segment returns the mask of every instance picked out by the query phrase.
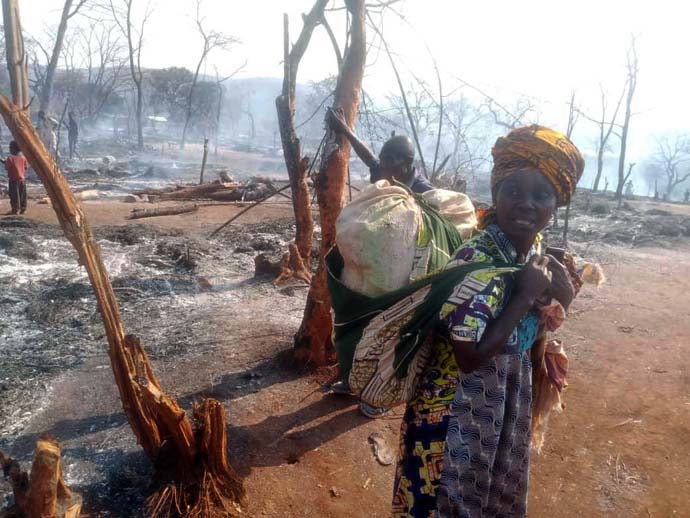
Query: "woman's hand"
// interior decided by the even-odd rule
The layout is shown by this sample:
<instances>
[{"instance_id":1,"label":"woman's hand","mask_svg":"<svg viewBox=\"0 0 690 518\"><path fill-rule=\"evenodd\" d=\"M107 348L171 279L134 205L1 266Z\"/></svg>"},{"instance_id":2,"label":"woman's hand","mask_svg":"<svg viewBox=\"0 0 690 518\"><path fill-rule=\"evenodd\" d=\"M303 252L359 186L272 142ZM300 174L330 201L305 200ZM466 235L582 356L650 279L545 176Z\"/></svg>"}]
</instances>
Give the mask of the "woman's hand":
<instances>
[{"instance_id":1,"label":"woman's hand","mask_svg":"<svg viewBox=\"0 0 690 518\"><path fill-rule=\"evenodd\" d=\"M549 260L547 268L551 274L551 283L548 292L555 299L567 310L575 296L575 291L566 268L563 264L551 256L547 256Z\"/></svg>"},{"instance_id":2,"label":"woman's hand","mask_svg":"<svg viewBox=\"0 0 690 518\"><path fill-rule=\"evenodd\" d=\"M530 260L515 276L515 296L523 298L529 302L530 306L551 287L552 273L548 267L550 260L548 256L541 256L535 255Z\"/></svg>"}]
</instances>

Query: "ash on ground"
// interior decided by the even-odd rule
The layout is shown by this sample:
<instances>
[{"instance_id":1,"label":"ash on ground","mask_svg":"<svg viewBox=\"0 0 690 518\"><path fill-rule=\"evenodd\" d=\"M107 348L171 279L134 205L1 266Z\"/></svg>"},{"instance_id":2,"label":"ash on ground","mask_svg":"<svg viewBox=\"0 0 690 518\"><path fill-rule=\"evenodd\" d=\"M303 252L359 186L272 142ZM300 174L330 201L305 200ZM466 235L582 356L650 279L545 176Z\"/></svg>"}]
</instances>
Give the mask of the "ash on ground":
<instances>
[{"instance_id":1,"label":"ash on ground","mask_svg":"<svg viewBox=\"0 0 690 518\"><path fill-rule=\"evenodd\" d=\"M78 266L76 254L59 228L21 217L0 218L0 449L19 459L28 469L36 438L46 430L61 440L67 482L86 495L87 506L130 509L140 504L148 488L141 483L150 479L147 463L121 412L107 414L97 419L67 419L44 428L42 412L54 398L64 398L63 405L79 406L83 397L99 398L97 389L87 391L72 398L53 393L58 379L93 376L112 392L114 384L107 356L107 344L92 288L84 269ZM98 228L95 233L119 302L126 330L140 337L155 364L190 361L228 347L228 341L236 346L237 327L256 317L265 325L279 330L287 322L297 327L307 290L287 290L274 287L270 278L254 278L254 256L261 252L280 256L294 236L294 223L288 220L246 225L231 225L214 241L141 224ZM271 312L253 303L258 299L276 304L290 313ZM5 482L0 480L0 501L10 498L11 490ZM183 400L188 407L192 398Z\"/></svg>"}]
</instances>

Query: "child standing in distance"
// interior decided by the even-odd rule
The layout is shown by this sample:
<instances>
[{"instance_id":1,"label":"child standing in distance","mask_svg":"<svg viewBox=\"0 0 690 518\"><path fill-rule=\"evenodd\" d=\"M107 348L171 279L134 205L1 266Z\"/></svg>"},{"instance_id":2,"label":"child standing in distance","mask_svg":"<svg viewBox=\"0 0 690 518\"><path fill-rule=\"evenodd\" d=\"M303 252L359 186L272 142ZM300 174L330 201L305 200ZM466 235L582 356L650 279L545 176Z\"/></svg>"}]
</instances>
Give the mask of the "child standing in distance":
<instances>
[{"instance_id":1,"label":"child standing in distance","mask_svg":"<svg viewBox=\"0 0 690 518\"><path fill-rule=\"evenodd\" d=\"M25 181L25 174L28 167L28 162L21 152L17 143L13 140L9 145L10 155L3 162L9 178L9 193L11 208L10 214L15 215L19 213L24 214L27 208L27 195Z\"/></svg>"}]
</instances>

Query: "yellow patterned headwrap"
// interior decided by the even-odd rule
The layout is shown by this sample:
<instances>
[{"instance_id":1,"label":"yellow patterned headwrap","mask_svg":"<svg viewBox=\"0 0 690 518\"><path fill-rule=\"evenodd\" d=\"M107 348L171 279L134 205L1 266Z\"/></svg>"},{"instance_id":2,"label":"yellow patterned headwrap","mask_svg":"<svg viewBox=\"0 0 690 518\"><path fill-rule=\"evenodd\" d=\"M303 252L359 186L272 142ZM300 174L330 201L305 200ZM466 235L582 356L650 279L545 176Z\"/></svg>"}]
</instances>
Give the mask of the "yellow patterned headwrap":
<instances>
[{"instance_id":1,"label":"yellow patterned headwrap","mask_svg":"<svg viewBox=\"0 0 690 518\"><path fill-rule=\"evenodd\" d=\"M492 192L495 192L495 187L503 180L518 171L528 168L535 168L544 174L556 190L559 206L567 206L584 169L584 160L576 146L564 135L551 129L537 125L532 125L512 130L507 136L498 138L492 150L494 164L491 177Z\"/></svg>"}]
</instances>

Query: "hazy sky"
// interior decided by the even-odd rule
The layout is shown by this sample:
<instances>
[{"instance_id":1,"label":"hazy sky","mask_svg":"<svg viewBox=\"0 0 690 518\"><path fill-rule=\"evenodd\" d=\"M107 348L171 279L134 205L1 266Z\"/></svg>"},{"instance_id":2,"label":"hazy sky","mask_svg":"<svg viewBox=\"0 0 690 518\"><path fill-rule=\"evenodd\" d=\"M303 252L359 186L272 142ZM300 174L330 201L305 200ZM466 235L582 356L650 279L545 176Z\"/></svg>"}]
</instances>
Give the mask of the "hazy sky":
<instances>
[{"instance_id":1,"label":"hazy sky","mask_svg":"<svg viewBox=\"0 0 690 518\"><path fill-rule=\"evenodd\" d=\"M454 86L454 76L481 87L506 104L518 94L536 97L544 106L541 122L563 128L567 119L566 103L572 89L576 89L587 110L598 110L600 82L614 96L620 93L624 80L625 51L631 32L637 35L640 70L631 138L633 153L646 153L654 144L652 135L689 128L690 106L685 97L690 90L690 69L687 65L690 35L686 27L690 8L680 1L584 0L569 3L540 0L473 0L405 0L396 6L409 23L392 14L386 15L384 30L390 46L396 50L402 72L411 79L410 72L432 79L434 74L423 42L427 43L437 59L449 89ZM282 12L289 12L293 42L302 26L300 14L310 9L313 0L205 0L203 5L209 27L240 37L243 43L230 52L213 54L205 71L212 74L214 64L227 73L247 59L248 63L241 76L282 76ZM153 14L147 30L143 59L144 66L159 67L176 65L194 68L201 44L193 23L195 0L152 0ZM335 71L333 52L323 30L317 31L299 73L298 81L318 80ZM33 35L40 35L47 25L57 24L61 0L19 0L24 29ZM367 71L365 89L381 93L393 90L388 63L382 55ZM576 139L582 148L591 147L594 127L582 121ZM343 33L342 13L332 13L335 33Z\"/></svg>"}]
</instances>

